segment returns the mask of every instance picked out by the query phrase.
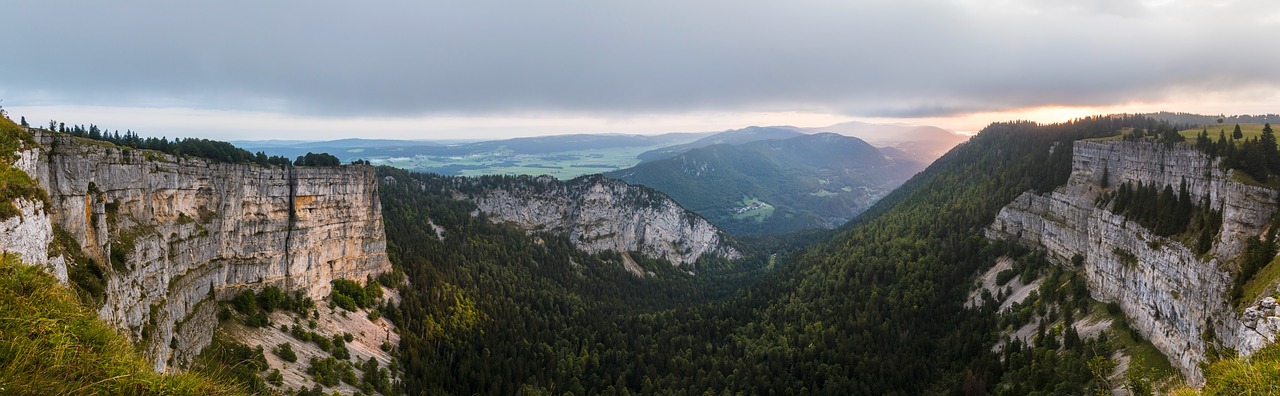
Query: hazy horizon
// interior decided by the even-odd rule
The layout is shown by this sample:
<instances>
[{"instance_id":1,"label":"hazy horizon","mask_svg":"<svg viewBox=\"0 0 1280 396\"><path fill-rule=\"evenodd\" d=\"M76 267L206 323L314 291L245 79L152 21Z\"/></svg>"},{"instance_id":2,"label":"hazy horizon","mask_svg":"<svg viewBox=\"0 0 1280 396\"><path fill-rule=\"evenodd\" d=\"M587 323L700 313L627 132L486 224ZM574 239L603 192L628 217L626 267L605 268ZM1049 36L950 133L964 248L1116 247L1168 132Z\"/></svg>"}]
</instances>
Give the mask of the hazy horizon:
<instances>
[{"instance_id":1,"label":"hazy horizon","mask_svg":"<svg viewBox=\"0 0 1280 396\"><path fill-rule=\"evenodd\" d=\"M895 2L763 2L527 3L437 2L354 4L340 2L84 3L22 2L5 7L17 38L5 44L13 59L0 65L0 98L10 114L36 124L58 121L135 131L148 136L193 136L224 140L377 138L482 140L569 133L652 133L726 130L752 125L822 126L851 121L929 125L970 134L992 122L1011 120L1055 122L1089 115L1165 111L1211 114L1280 113L1280 53L1270 50L1280 19L1280 3L1260 0L1205 2L1170 0L1079 1L1047 0L924 0Z\"/></svg>"}]
</instances>

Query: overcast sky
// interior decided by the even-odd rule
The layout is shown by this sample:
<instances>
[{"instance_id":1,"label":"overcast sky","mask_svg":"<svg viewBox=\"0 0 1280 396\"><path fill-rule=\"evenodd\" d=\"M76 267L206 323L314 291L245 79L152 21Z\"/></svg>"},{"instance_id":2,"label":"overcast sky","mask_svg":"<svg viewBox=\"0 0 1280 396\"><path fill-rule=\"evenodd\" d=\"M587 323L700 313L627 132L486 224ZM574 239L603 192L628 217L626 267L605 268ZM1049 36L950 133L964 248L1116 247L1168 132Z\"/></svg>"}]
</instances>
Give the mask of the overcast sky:
<instances>
[{"instance_id":1,"label":"overcast sky","mask_svg":"<svg viewBox=\"0 0 1280 396\"><path fill-rule=\"evenodd\" d=\"M356 136L425 139L485 138L557 133L707 131L757 125L819 126L854 120L935 125L970 133L990 122L1018 118L1052 121L1096 113L1161 110L1229 114L1280 113L1280 1L986 0L918 1L480 1L222 1L211 2L161 1L52 1L6 2L0 80L0 106L37 124L53 120L140 131L143 135L194 136L222 139L324 139Z\"/></svg>"}]
</instances>

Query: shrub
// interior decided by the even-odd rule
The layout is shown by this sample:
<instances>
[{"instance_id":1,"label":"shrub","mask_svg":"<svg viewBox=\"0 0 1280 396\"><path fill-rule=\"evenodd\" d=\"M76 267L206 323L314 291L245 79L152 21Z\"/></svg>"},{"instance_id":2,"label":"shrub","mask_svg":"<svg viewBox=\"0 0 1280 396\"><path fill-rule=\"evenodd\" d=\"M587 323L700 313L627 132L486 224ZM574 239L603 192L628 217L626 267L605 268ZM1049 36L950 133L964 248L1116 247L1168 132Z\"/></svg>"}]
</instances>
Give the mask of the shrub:
<instances>
[{"instance_id":1,"label":"shrub","mask_svg":"<svg viewBox=\"0 0 1280 396\"><path fill-rule=\"evenodd\" d=\"M295 352L292 347L292 344L288 342L285 342L280 344L272 350L273 354L279 357L284 361L292 363L297 361L297 356Z\"/></svg>"},{"instance_id":2,"label":"shrub","mask_svg":"<svg viewBox=\"0 0 1280 396\"><path fill-rule=\"evenodd\" d=\"M996 274L996 281L998 285L1005 285L1011 280L1019 274L1011 269L1005 269Z\"/></svg>"},{"instance_id":3,"label":"shrub","mask_svg":"<svg viewBox=\"0 0 1280 396\"><path fill-rule=\"evenodd\" d=\"M221 321L225 321L231 319L233 315L232 311L225 306L221 306L217 314L217 318Z\"/></svg>"},{"instance_id":4,"label":"shrub","mask_svg":"<svg viewBox=\"0 0 1280 396\"><path fill-rule=\"evenodd\" d=\"M349 350L345 347L346 341L342 335L335 334L332 338L332 343L333 347L330 354L335 358L341 360L350 360L350 355Z\"/></svg>"},{"instance_id":5,"label":"shrub","mask_svg":"<svg viewBox=\"0 0 1280 396\"><path fill-rule=\"evenodd\" d=\"M245 315L250 315L256 313L258 310L256 299L253 292L247 290L241 292L232 299L232 304L239 313Z\"/></svg>"},{"instance_id":6,"label":"shrub","mask_svg":"<svg viewBox=\"0 0 1280 396\"><path fill-rule=\"evenodd\" d=\"M257 296L257 305L262 309L268 312L272 312L277 308L286 308L286 298L283 292L277 286L270 286L263 289Z\"/></svg>"},{"instance_id":7,"label":"shrub","mask_svg":"<svg viewBox=\"0 0 1280 396\"><path fill-rule=\"evenodd\" d=\"M338 365L338 361L331 357L323 359L313 358L310 359L309 366L306 370L307 374L311 375L317 384L327 387L332 387L338 385L340 378Z\"/></svg>"},{"instance_id":8,"label":"shrub","mask_svg":"<svg viewBox=\"0 0 1280 396\"><path fill-rule=\"evenodd\" d=\"M271 373L266 378L267 382L274 386L279 386L283 385L283 377L279 369L273 369Z\"/></svg>"}]
</instances>

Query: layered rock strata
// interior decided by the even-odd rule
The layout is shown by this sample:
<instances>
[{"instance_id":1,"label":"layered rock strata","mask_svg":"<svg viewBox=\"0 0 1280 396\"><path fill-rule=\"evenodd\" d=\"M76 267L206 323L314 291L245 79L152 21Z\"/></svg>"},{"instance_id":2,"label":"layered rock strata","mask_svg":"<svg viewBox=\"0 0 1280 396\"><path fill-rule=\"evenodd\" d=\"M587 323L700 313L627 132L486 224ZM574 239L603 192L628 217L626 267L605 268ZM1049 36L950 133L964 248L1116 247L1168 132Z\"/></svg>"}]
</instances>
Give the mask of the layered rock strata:
<instances>
[{"instance_id":1,"label":"layered rock strata","mask_svg":"<svg viewBox=\"0 0 1280 396\"><path fill-rule=\"evenodd\" d=\"M158 372L186 365L210 340L217 323L214 303L244 290L274 285L289 290L302 290L313 299L327 296L332 278L360 279L390 270L374 171L368 166L293 168L223 163L114 146L59 134L32 130L41 148L24 153L19 165L47 191L52 203L46 214L34 209L22 217L41 232L22 231L27 239L41 239L48 247L55 227L67 232L87 256L107 267L104 302L98 313L104 320L120 328L143 347ZM56 257L32 262L50 262L51 271L65 280L68 266Z\"/></svg>"},{"instance_id":2,"label":"layered rock strata","mask_svg":"<svg viewBox=\"0 0 1280 396\"><path fill-rule=\"evenodd\" d=\"M1244 251L1246 240L1262 233L1277 209L1277 191L1240 183L1215 160L1190 147L1138 142L1080 142L1074 144L1072 175L1067 184L1044 196L1028 191L1003 208L987 232L990 238L1012 239L1045 248L1051 257L1066 266L1079 256L1093 298L1119 304L1132 325L1170 359L1193 385L1204 382L1199 366L1211 347L1230 348L1247 355L1274 339L1280 324L1274 309L1256 309L1251 322L1235 312L1226 298L1233 281L1234 259ZM1155 235L1142 226L1108 210L1098 199L1105 191L1104 178L1111 187L1126 182L1178 186L1185 184L1191 196L1198 201L1207 198L1212 208L1222 210L1223 225L1210 253L1199 257L1180 242Z\"/></svg>"},{"instance_id":3,"label":"layered rock strata","mask_svg":"<svg viewBox=\"0 0 1280 396\"><path fill-rule=\"evenodd\" d=\"M565 233L576 247L591 253L606 251L637 252L650 257L663 259L677 265L691 264L704 255L735 259L743 255L729 244L724 233L701 217L685 209L667 196L652 189L594 175L563 182L547 177L529 178L502 188L486 188L457 195L473 202L495 221L510 223L527 230L545 230Z\"/></svg>"}]
</instances>

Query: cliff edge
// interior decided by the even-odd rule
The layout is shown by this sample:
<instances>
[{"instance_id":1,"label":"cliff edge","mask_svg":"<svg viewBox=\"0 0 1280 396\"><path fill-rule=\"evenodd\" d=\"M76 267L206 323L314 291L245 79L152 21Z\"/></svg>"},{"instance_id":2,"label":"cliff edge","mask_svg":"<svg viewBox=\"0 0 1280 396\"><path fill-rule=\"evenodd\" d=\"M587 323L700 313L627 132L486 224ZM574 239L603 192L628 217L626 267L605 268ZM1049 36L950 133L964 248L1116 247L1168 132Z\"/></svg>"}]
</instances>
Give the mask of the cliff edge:
<instances>
[{"instance_id":1,"label":"cliff edge","mask_svg":"<svg viewBox=\"0 0 1280 396\"><path fill-rule=\"evenodd\" d=\"M1017 240L1029 245L1043 247L1055 261L1065 266L1081 265L1092 296L1097 300L1118 303L1133 327L1153 343L1194 386L1204 382L1200 366L1212 350L1232 349L1247 356L1273 340L1280 326L1273 300L1261 300L1243 314L1236 312L1228 298L1233 283L1237 257L1245 251L1248 240L1262 235L1276 212L1280 192L1239 182L1217 160L1187 145L1168 146L1143 142L1080 142L1074 142L1072 172L1068 183L1045 195L1026 192L1002 209L987 232L989 238ZM1159 188L1184 186L1192 198L1221 213L1223 222L1208 252L1198 255L1180 241L1157 235L1140 224L1110 210L1104 195L1109 192L1108 186L1139 182Z\"/></svg>"},{"instance_id":2,"label":"cliff edge","mask_svg":"<svg viewBox=\"0 0 1280 396\"><path fill-rule=\"evenodd\" d=\"M649 257L666 260L675 265L691 265L704 255L730 259L742 258L742 253L729 243L727 235L706 220L681 206L669 197L655 190L596 175L589 175L562 182L549 176L534 177L524 176L447 177L432 178L426 181L453 198L472 202L494 222L504 222L529 231L550 231L564 233L577 248L590 253L613 251L622 253L637 252ZM632 271L640 277L645 273Z\"/></svg>"},{"instance_id":3,"label":"cliff edge","mask_svg":"<svg viewBox=\"0 0 1280 396\"><path fill-rule=\"evenodd\" d=\"M98 265L102 286L97 297L99 317L126 332L143 349L158 372L184 366L209 343L217 323L214 303L244 290L276 285L287 290L301 290L317 301L328 294L331 280L338 278L360 279L390 270L375 173L369 166L311 167L269 167L251 164L230 164L118 146L46 131L30 130L36 144L19 152L14 166L31 176L48 195L50 205L18 199L20 215L0 223L6 237L0 239L0 248L18 253L31 262L45 263L48 270L64 283L75 276L77 266ZM67 251L78 251L74 258Z\"/></svg>"}]
</instances>

